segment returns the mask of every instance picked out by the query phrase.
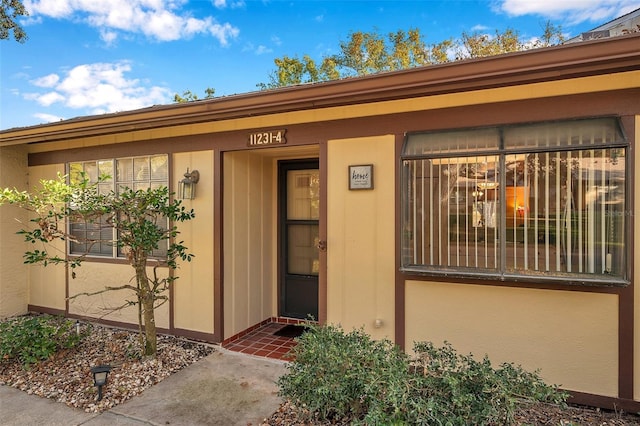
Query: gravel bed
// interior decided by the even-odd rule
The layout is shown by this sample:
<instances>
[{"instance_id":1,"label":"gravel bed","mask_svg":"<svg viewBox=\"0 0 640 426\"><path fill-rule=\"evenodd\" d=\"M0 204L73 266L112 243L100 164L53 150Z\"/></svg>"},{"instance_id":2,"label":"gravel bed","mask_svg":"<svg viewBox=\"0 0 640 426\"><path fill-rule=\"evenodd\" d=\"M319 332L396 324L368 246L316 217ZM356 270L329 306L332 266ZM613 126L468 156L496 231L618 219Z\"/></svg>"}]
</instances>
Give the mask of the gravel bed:
<instances>
[{"instance_id":1,"label":"gravel bed","mask_svg":"<svg viewBox=\"0 0 640 426\"><path fill-rule=\"evenodd\" d=\"M83 323L81 328L88 334L77 347L59 352L49 359L32 365L26 370L17 362L0 362L0 384L11 386L31 394L52 399L72 407L81 409L87 412L102 412L124 402L179 370L214 352L213 346L169 336L158 335L157 357L153 359L141 359L138 355L138 333L130 331ZM90 368L97 365L110 365L112 369L108 377L108 385L103 388L103 399L97 402L97 389L94 385Z\"/></svg>"},{"instance_id":2,"label":"gravel bed","mask_svg":"<svg viewBox=\"0 0 640 426\"><path fill-rule=\"evenodd\" d=\"M564 408L548 404L537 404L519 410L515 416L515 425L574 426L582 425L613 426L623 426L640 425L640 416L624 413L618 413L583 407L571 406ZM299 410L290 401L286 401L270 418L266 419L260 426L288 426L293 425L316 426L349 426L348 422L335 421L331 422L309 421L305 419L312 418L308 411L302 410L303 417L299 417Z\"/></svg>"}]
</instances>

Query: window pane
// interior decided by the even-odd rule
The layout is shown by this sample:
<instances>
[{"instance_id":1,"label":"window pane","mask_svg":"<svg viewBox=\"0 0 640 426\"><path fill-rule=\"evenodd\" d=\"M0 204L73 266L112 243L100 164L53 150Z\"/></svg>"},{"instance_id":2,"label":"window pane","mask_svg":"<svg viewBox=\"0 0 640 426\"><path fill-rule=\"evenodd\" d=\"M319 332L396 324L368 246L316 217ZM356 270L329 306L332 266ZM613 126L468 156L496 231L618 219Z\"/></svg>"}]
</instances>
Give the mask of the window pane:
<instances>
[{"instance_id":1,"label":"window pane","mask_svg":"<svg viewBox=\"0 0 640 426\"><path fill-rule=\"evenodd\" d=\"M98 193L101 195L106 195L110 193L113 189L113 185L110 183L106 183L108 184L98 184Z\"/></svg>"},{"instance_id":2,"label":"window pane","mask_svg":"<svg viewBox=\"0 0 640 426\"><path fill-rule=\"evenodd\" d=\"M287 186L288 190L287 209L287 219L302 220L314 220L319 218L319 170L291 170L287 172Z\"/></svg>"},{"instance_id":3,"label":"window pane","mask_svg":"<svg viewBox=\"0 0 640 426\"><path fill-rule=\"evenodd\" d=\"M145 191L150 188L150 184L147 182L142 182L140 183L135 183L133 189L135 191L141 190Z\"/></svg>"},{"instance_id":4,"label":"window pane","mask_svg":"<svg viewBox=\"0 0 640 426\"><path fill-rule=\"evenodd\" d=\"M404 164L404 190L408 198L412 200L404 214L404 230L403 234L404 264L423 265L442 267L497 269L500 251L497 236L500 210L499 205L500 194L497 169L499 164L499 156L477 156L472 157L423 160L407 160Z\"/></svg>"},{"instance_id":5,"label":"window pane","mask_svg":"<svg viewBox=\"0 0 640 426\"><path fill-rule=\"evenodd\" d=\"M70 252L73 254L89 254L97 256L113 256L112 227L102 225L102 219L95 222L88 222L80 221L72 223L70 227L72 236L78 241L71 241L70 246Z\"/></svg>"},{"instance_id":6,"label":"window pane","mask_svg":"<svg viewBox=\"0 0 640 426\"><path fill-rule=\"evenodd\" d=\"M155 181L161 181L168 182L168 159L167 155L157 155L150 158L151 169L151 173L150 178Z\"/></svg>"},{"instance_id":7,"label":"window pane","mask_svg":"<svg viewBox=\"0 0 640 426\"><path fill-rule=\"evenodd\" d=\"M129 182L133 181L133 159L117 159L117 182Z\"/></svg>"},{"instance_id":8,"label":"window pane","mask_svg":"<svg viewBox=\"0 0 640 426\"><path fill-rule=\"evenodd\" d=\"M500 138L498 129L492 128L487 129L483 129L437 133L412 134L408 136L403 152L405 156L450 154L455 153L467 153L475 151L496 151L499 147Z\"/></svg>"},{"instance_id":9,"label":"window pane","mask_svg":"<svg viewBox=\"0 0 640 426\"><path fill-rule=\"evenodd\" d=\"M524 159L519 156L507 156L506 211L506 267L508 271L523 273L589 274L609 274L624 278L625 178L625 152L621 148L528 154Z\"/></svg>"},{"instance_id":10,"label":"window pane","mask_svg":"<svg viewBox=\"0 0 640 426\"><path fill-rule=\"evenodd\" d=\"M134 174L134 180L139 181L148 182L150 179L150 171L149 160L148 156L143 158L136 158L133 160Z\"/></svg>"},{"instance_id":11,"label":"window pane","mask_svg":"<svg viewBox=\"0 0 640 426\"><path fill-rule=\"evenodd\" d=\"M319 275L319 252L317 247L319 236L319 227L316 225L299 224L301 225L288 225L288 236L287 273L301 275Z\"/></svg>"},{"instance_id":12,"label":"window pane","mask_svg":"<svg viewBox=\"0 0 640 426\"><path fill-rule=\"evenodd\" d=\"M106 161L99 161L98 164L98 170L99 176L109 176L109 179L105 180L108 182L113 181L114 177L113 162L112 160L108 160Z\"/></svg>"},{"instance_id":13,"label":"window pane","mask_svg":"<svg viewBox=\"0 0 640 426\"><path fill-rule=\"evenodd\" d=\"M84 165L84 172L91 183L92 182L97 182L98 180L98 170L97 163L95 162L85 162Z\"/></svg>"},{"instance_id":14,"label":"window pane","mask_svg":"<svg viewBox=\"0 0 640 426\"><path fill-rule=\"evenodd\" d=\"M80 182L82 177L81 174L84 172L84 168L83 163L70 163L69 166L69 176L70 182L75 183L76 183Z\"/></svg>"}]
</instances>

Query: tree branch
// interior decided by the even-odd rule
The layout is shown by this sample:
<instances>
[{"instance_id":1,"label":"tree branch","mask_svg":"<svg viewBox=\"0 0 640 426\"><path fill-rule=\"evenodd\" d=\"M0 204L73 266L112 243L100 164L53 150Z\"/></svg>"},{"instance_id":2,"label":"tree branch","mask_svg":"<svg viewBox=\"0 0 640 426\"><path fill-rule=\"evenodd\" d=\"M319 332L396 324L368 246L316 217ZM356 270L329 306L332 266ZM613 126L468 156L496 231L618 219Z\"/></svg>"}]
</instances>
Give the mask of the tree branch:
<instances>
[{"instance_id":1,"label":"tree branch","mask_svg":"<svg viewBox=\"0 0 640 426\"><path fill-rule=\"evenodd\" d=\"M133 291L137 293L137 288L133 286L129 285L121 285L123 286L114 287L108 286L101 290L94 292L81 292L67 298L67 300L72 300L80 296L92 296L101 294L105 293L109 291L128 290Z\"/></svg>"}]
</instances>

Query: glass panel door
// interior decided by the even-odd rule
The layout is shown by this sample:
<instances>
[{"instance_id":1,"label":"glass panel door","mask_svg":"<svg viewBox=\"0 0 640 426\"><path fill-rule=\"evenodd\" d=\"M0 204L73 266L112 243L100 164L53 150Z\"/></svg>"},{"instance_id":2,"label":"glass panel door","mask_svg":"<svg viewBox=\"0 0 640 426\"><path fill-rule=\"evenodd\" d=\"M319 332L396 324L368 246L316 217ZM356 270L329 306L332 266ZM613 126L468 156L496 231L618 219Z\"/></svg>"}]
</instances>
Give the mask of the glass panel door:
<instances>
[{"instance_id":1,"label":"glass panel door","mask_svg":"<svg viewBox=\"0 0 640 426\"><path fill-rule=\"evenodd\" d=\"M318 313L319 237L319 173L317 160L306 161L280 162L280 204L281 244L280 315L287 317L305 319L310 316L317 319Z\"/></svg>"}]
</instances>

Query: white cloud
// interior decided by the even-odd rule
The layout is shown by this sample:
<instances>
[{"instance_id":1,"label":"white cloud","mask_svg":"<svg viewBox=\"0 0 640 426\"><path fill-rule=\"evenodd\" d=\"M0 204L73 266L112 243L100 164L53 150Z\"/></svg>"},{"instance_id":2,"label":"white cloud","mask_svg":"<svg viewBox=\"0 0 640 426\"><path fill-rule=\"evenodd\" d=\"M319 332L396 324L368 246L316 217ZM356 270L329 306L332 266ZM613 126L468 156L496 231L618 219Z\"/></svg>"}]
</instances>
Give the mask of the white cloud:
<instances>
[{"instance_id":1,"label":"white cloud","mask_svg":"<svg viewBox=\"0 0 640 426\"><path fill-rule=\"evenodd\" d=\"M41 77L31 81L32 84L39 87L44 87L49 88L55 86L55 85L59 80L59 76L56 74L49 74L49 75Z\"/></svg>"},{"instance_id":2,"label":"white cloud","mask_svg":"<svg viewBox=\"0 0 640 426\"><path fill-rule=\"evenodd\" d=\"M233 8L240 8L245 6L245 1L243 0L230 1L224 0L213 0L212 3L215 7L219 9L223 9L228 7Z\"/></svg>"},{"instance_id":3,"label":"white cloud","mask_svg":"<svg viewBox=\"0 0 640 426\"><path fill-rule=\"evenodd\" d=\"M473 31L485 31L489 29L489 27L484 25L479 24L474 26L470 29Z\"/></svg>"},{"instance_id":4,"label":"white cloud","mask_svg":"<svg viewBox=\"0 0 640 426\"><path fill-rule=\"evenodd\" d=\"M85 110L89 113L95 114L115 112L136 109L157 104L167 103L170 99L170 91L166 88L155 86L147 87L140 80L127 78L125 74L131 71L131 65L126 61L114 63L98 63L78 65L70 70L62 77L52 74L30 81L36 86L54 89L43 93L29 93L24 95L24 99L37 101L41 106L50 106L55 103L59 103L69 108Z\"/></svg>"},{"instance_id":5,"label":"white cloud","mask_svg":"<svg viewBox=\"0 0 640 426\"><path fill-rule=\"evenodd\" d=\"M263 45L261 45L255 50L255 54L258 55L260 55L268 53L271 53L273 50Z\"/></svg>"},{"instance_id":6,"label":"white cloud","mask_svg":"<svg viewBox=\"0 0 640 426\"><path fill-rule=\"evenodd\" d=\"M273 52L273 49L270 48L264 45L260 45L256 47L253 43L246 43L242 49L243 52L252 52L257 55L260 55Z\"/></svg>"},{"instance_id":7,"label":"white cloud","mask_svg":"<svg viewBox=\"0 0 640 426\"><path fill-rule=\"evenodd\" d=\"M71 5L72 0L55 0L51 1L31 0L25 0L24 3L25 8L29 11L29 15L32 16L36 14L40 14L55 18L62 18L69 17L73 12L73 8Z\"/></svg>"},{"instance_id":8,"label":"white cloud","mask_svg":"<svg viewBox=\"0 0 640 426\"><path fill-rule=\"evenodd\" d=\"M215 24L208 28L209 32L220 41L221 44L227 46L229 38L235 38L239 35L239 30L227 23L223 24L224 25Z\"/></svg>"},{"instance_id":9,"label":"white cloud","mask_svg":"<svg viewBox=\"0 0 640 426\"><path fill-rule=\"evenodd\" d=\"M49 92L42 95L39 95L36 99L39 104L43 106L49 106L57 102L61 102L65 100L64 96L56 92Z\"/></svg>"},{"instance_id":10,"label":"white cloud","mask_svg":"<svg viewBox=\"0 0 640 426\"><path fill-rule=\"evenodd\" d=\"M117 32L104 29L100 29L100 38L104 41L107 46L110 46L114 44L118 36Z\"/></svg>"},{"instance_id":11,"label":"white cloud","mask_svg":"<svg viewBox=\"0 0 640 426\"><path fill-rule=\"evenodd\" d=\"M567 21L571 24L574 24L586 21L599 22L609 19L613 19L640 7L640 0L564 0L560 1L544 0L499 0L496 7L501 11L513 16L519 16L532 14L539 15L551 19L563 19Z\"/></svg>"},{"instance_id":12,"label":"white cloud","mask_svg":"<svg viewBox=\"0 0 640 426\"><path fill-rule=\"evenodd\" d=\"M52 122L56 122L64 119L65 118L59 116L45 113L37 113L33 115L33 116L41 120L41 121L50 123Z\"/></svg>"},{"instance_id":13,"label":"white cloud","mask_svg":"<svg viewBox=\"0 0 640 426\"><path fill-rule=\"evenodd\" d=\"M112 43L117 37L117 31L139 34L143 34L158 41L171 41L191 37L197 34L210 35L217 39L223 45L227 45L230 39L237 37L239 30L229 23L218 23L213 17L209 16L202 19L191 16L186 12L182 12L182 7L186 4L186 0L29 0L25 0L25 6L32 17L37 18L43 16L60 19L78 20L83 21L98 29L103 40L108 44ZM232 8L245 3L237 1L231 3ZM226 4L229 2L217 0L216 3Z\"/></svg>"}]
</instances>

